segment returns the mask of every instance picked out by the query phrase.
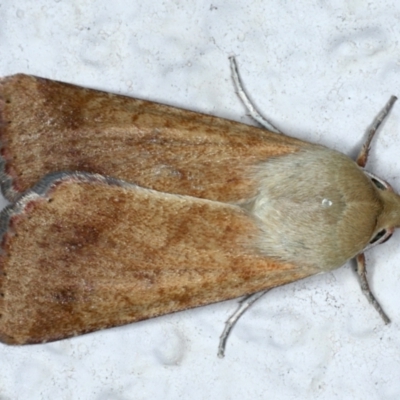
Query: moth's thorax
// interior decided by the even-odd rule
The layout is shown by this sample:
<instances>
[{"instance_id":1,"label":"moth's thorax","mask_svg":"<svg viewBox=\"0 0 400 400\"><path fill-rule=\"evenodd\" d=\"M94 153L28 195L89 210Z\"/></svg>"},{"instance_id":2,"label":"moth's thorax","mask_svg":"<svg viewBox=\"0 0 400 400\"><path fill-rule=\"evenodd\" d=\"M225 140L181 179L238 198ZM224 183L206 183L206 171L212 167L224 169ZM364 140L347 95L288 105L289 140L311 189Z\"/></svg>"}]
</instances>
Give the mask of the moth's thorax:
<instances>
[{"instance_id":1,"label":"moth's thorax","mask_svg":"<svg viewBox=\"0 0 400 400\"><path fill-rule=\"evenodd\" d=\"M367 246L376 228L376 224L383 207L378 191L360 167L347 156L321 146L314 146L290 155L273 158L260 165L255 172L258 184L258 194L246 207L258 219L262 233L259 238L257 245L264 254L305 266L313 266L326 270L339 267Z\"/></svg>"}]
</instances>

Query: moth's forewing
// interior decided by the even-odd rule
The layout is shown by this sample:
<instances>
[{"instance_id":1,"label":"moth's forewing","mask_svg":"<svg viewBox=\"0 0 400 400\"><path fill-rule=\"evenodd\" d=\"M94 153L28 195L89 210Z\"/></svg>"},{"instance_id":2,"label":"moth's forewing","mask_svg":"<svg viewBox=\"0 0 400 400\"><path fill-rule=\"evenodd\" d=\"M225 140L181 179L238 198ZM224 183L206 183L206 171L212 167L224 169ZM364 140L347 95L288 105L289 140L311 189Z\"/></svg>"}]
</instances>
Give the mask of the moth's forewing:
<instances>
[{"instance_id":1,"label":"moth's forewing","mask_svg":"<svg viewBox=\"0 0 400 400\"><path fill-rule=\"evenodd\" d=\"M258 226L247 212L238 207L217 202L157 192L96 176L80 174L68 175L61 177L48 179L40 184L37 192L30 192L2 213L3 242L1 260L0 337L4 342L18 344L44 342L63 338L240 296L293 281L315 273L317 269L301 267L271 259L260 254L253 241L259 233Z\"/></svg>"},{"instance_id":2,"label":"moth's forewing","mask_svg":"<svg viewBox=\"0 0 400 400\"><path fill-rule=\"evenodd\" d=\"M47 173L66 170L91 172L118 178L160 191L216 200L235 202L251 196L256 191L253 183L246 173L246 168L270 157L293 153L306 144L300 141L243 124L155 103L102 92L41 78L19 74L4 78L0 82L0 136L2 161L0 178L5 196L10 200L31 187Z\"/></svg>"}]
</instances>

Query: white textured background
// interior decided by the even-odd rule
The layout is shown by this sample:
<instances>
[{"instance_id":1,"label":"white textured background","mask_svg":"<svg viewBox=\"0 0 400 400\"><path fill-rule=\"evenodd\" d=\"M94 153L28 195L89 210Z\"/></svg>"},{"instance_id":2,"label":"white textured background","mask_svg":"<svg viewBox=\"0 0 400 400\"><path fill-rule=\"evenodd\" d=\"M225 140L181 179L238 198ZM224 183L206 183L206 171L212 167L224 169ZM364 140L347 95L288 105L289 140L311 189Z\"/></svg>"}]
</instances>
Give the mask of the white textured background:
<instances>
[{"instance_id":1,"label":"white textured background","mask_svg":"<svg viewBox=\"0 0 400 400\"><path fill-rule=\"evenodd\" d=\"M258 107L288 134L332 147L351 155L355 154L370 122L392 94L400 95L400 2L387 0L279 1L198 0L176 1L0 0L0 76L22 72L151 100L245 122L252 123L234 91L227 56L236 55L244 83ZM235 300L50 344L24 347L9 347L0 344L0 399L119 399L361 399L398 400L400 396L400 236L396 234L389 242L370 251L367 257L372 288L394 322L386 327L361 293L355 274L349 264L337 271L276 289L257 303L239 322L228 343L226 359L216 357L219 334L226 319L236 307ZM378 137L368 168L400 190L400 108L398 104Z\"/></svg>"}]
</instances>

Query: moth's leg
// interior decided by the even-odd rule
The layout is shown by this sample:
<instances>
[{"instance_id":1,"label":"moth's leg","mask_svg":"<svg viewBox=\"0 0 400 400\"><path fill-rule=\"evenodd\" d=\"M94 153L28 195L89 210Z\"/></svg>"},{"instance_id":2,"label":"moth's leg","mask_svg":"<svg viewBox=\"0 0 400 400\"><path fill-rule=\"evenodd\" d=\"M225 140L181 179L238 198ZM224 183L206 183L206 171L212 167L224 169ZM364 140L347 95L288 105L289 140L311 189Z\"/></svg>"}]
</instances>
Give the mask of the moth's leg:
<instances>
[{"instance_id":1,"label":"moth's leg","mask_svg":"<svg viewBox=\"0 0 400 400\"><path fill-rule=\"evenodd\" d=\"M357 272L360 278L360 283L362 291L377 311L385 323L386 324L390 323L390 320L372 293L369 286L367 278L365 258L363 252L356 257L357 267Z\"/></svg>"},{"instance_id":2,"label":"moth's leg","mask_svg":"<svg viewBox=\"0 0 400 400\"><path fill-rule=\"evenodd\" d=\"M359 166L364 167L367 163L371 142L374 136L381 124L385 120L398 97L392 95L391 97L381 112L377 116L374 120L369 130L368 136L366 141L363 145L357 157L356 161Z\"/></svg>"},{"instance_id":3,"label":"moth's leg","mask_svg":"<svg viewBox=\"0 0 400 400\"><path fill-rule=\"evenodd\" d=\"M235 57L230 57L230 62L233 80L239 96L245 106L249 112L251 117L267 130L277 133L283 133L278 129L269 121L262 116L257 110L247 95L242 84L238 73L238 69Z\"/></svg>"},{"instance_id":4,"label":"moth's leg","mask_svg":"<svg viewBox=\"0 0 400 400\"><path fill-rule=\"evenodd\" d=\"M250 295L243 298L239 303L238 309L234 312L226 322L225 327L221 335L218 350L218 357L223 358L225 354L226 343L229 335L234 326L238 320L251 305L269 291L268 289L264 291L258 292Z\"/></svg>"}]
</instances>

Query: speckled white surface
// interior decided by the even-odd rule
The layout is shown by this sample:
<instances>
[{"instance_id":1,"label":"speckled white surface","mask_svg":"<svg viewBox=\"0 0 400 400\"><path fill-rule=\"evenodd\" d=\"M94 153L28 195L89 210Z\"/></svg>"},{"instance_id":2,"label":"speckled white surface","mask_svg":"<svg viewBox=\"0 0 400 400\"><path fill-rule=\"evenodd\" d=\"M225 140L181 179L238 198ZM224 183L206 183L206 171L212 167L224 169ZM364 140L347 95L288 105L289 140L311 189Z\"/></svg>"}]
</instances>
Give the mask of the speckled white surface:
<instances>
[{"instance_id":1,"label":"speckled white surface","mask_svg":"<svg viewBox=\"0 0 400 400\"><path fill-rule=\"evenodd\" d=\"M238 1L217 0L159 1L127 1L1 0L0 5L0 76L23 72L174 105L252 124L234 91L227 57L236 54L244 84L257 106L288 134L332 147L350 155L355 154L371 121L392 94L400 95L400 3L393 1L274 1L270 0ZM240 320L229 341L225 360L216 358L218 339L225 320L236 308L235 300L55 343L24 347L9 347L0 344L0 399L119 399L331 399L396 400L400 397L400 236L397 232L392 239L367 254L369 276L374 291L394 322L386 327L361 293L355 274L349 265L334 272L276 289L263 298ZM400 190L400 106L396 107L374 144L368 168Z\"/></svg>"}]
</instances>

